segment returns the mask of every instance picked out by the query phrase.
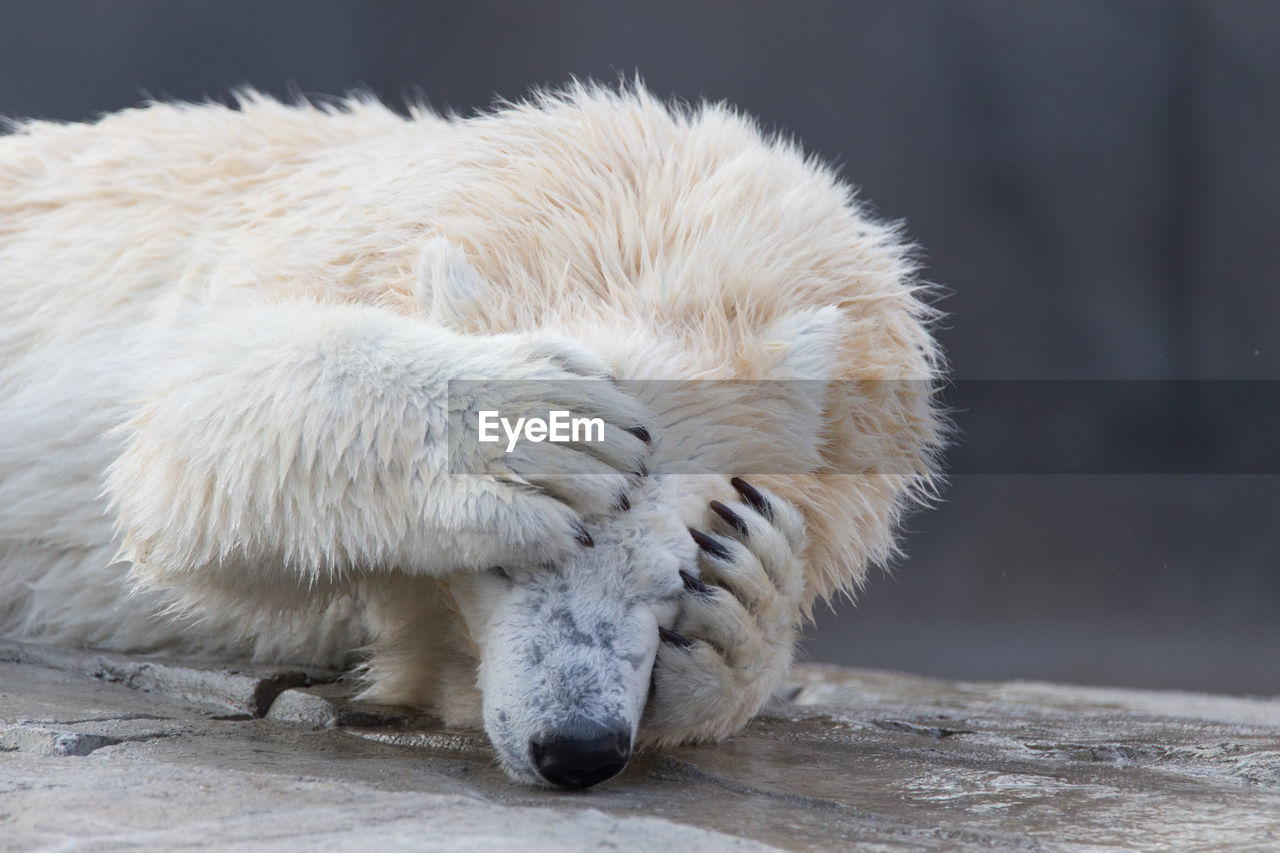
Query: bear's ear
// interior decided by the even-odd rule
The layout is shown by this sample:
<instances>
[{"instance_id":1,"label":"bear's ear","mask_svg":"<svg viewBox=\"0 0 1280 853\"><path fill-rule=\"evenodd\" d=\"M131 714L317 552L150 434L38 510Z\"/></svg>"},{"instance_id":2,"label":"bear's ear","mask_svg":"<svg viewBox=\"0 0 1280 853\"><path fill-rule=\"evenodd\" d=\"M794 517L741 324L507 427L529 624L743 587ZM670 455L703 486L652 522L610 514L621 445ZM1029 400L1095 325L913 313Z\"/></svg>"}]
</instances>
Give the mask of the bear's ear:
<instances>
[{"instance_id":1,"label":"bear's ear","mask_svg":"<svg viewBox=\"0 0 1280 853\"><path fill-rule=\"evenodd\" d=\"M835 305L801 310L776 321L765 329L761 339L772 348L776 348L778 352L773 369L774 378L785 379L826 380L833 376L839 353L842 328L846 321L842 311Z\"/></svg>"},{"instance_id":2,"label":"bear's ear","mask_svg":"<svg viewBox=\"0 0 1280 853\"><path fill-rule=\"evenodd\" d=\"M464 251L441 236L430 238L420 254L415 298L420 308L432 321L445 326L464 326L466 321L482 311L488 288L487 284L470 264Z\"/></svg>"}]
</instances>

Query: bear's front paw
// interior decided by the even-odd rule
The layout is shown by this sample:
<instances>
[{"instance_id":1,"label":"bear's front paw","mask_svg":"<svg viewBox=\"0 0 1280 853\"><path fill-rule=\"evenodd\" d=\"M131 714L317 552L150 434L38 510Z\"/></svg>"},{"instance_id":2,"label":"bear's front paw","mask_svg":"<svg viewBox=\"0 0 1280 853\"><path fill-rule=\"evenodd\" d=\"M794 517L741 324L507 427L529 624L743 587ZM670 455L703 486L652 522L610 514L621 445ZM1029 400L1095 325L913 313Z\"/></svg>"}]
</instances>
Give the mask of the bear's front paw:
<instances>
[{"instance_id":1,"label":"bear's front paw","mask_svg":"<svg viewBox=\"0 0 1280 853\"><path fill-rule=\"evenodd\" d=\"M744 725L780 684L790 665L799 625L804 586L802 556L806 543L803 521L797 510L768 492L735 478L732 483L742 500L726 504L712 500L713 532L689 531L699 547L699 577L683 572L686 590L674 627L660 630L662 641L654 668L653 689L641 737L659 747L681 742L720 740Z\"/></svg>"},{"instance_id":2,"label":"bear's front paw","mask_svg":"<svg viewBox=\"0 0 1280 853\"><path fill-rule=\"evenodd\" d=\"M475 476L461 478L468 488L464 498L469 528L485 532L482 541L468 542L462 564L554 563L570 555L577 546L592 544L583 521L628 510L632 490L648 474L646 462L652 448L651 413L612 379L607 364L577 341L547 332L499 334L466 342L477 347L476 355L465 362L449 386L449 473Z\"/></svg>"}]
</instances>

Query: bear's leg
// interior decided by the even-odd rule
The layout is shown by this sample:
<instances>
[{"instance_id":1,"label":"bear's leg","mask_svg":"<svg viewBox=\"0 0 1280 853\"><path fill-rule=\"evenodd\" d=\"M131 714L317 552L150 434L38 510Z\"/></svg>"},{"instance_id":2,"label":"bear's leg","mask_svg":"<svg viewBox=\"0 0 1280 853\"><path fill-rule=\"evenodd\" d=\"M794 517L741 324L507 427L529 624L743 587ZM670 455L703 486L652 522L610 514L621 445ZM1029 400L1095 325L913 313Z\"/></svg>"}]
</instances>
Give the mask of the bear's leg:
<instances>
[{"instance_id":1,"label":"bear's leg","mask_svg":"<svg viewBox=\"0 0 1280 853\"><path fill-rule=\"evenodd\" d=\"M573 342L542 333L470 336L374 307L297 302L206 311L169 331L172 356L151 366L143 384L150 390L123 428L125 449L109 470L107 485L122 541L121 558L132 562L135 581L179 590L189 604L240 605L265 610L288 610L346 589L355 576L389 570L425 575L506 564L555 561L591 543L581 518L609 512L625 498L647 453L642 408L610 383L598 380L608 368ZM554 399L525 399L524 405L587 411L605 420L607 441L596 445L532 444L521 454L493 454L485 473L452 473L478 470L459 448L492 448L448 437L465 416L448 393L448 379L525 379ZM579 477L550 476L561 470L581 472Z\"/></svg>"},{"instance_id":2,"label":"bear's leg","mask_svg":"<svg viewBox=\"0 0 1280 853\"><path fill-rule=\"evenodd\" d=\"M723 504L713 500L713 532L690 531L699 546L699 577L685 576L686 593L673 629L664 633L653 674L653 690L641 734L647 742L662 746L683 742L720 740L740 728L779 687L790 665L801 619L800 606L804 591L802 556L806 543L803 521L798 511L769 492L736 479L732 482L742 500Z\"/></svg>"},{"instance_id":3,"label":"bear's leg","mask_svg":"<svg viewBox=\"0 0 1280 853\"><path fill-rule=\"evenodd\" d=\"M451 727L483 728L482 699L477 684L478 648L467 633L445 584L435 578L394 573L364 582L359 597L365 603L368 626L373 636L361 674L364 688L359 698L377 703L429 709Z\"/></svg>"}]
</instances>

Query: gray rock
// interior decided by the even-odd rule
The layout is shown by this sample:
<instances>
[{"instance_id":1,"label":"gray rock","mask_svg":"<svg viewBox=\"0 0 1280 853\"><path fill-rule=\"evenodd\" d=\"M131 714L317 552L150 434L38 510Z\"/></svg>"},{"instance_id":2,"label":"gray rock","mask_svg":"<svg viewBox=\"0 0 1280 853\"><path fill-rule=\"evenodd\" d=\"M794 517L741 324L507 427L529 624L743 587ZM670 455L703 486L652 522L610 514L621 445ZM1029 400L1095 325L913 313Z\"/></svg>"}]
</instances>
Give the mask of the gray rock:
<instances>
[{"instance_id":1,"label":"gray rock","mask_svg":"<svg viewBox=\"0 0 1280 853\"><path fill-rule=\"evenodd\" d=\"M19 724L0 727L0 751L17 750L47 756L84 756L102 747L117 744L121 740L105 735L85 734L37 725Z\"/></svg>"},{"instance_id":2,"label":"gray rock","mask_svg":"<svg viewBox=\"0 0 1280 853\"><path fill-rule=\"evenodd\" d=\"M427 721L422 715L412 709L358 702L351 698L351 689L347 684L335 682L285 690L277 696L265 715L269 719L287 722L298 722L320 727L347 726L395 726Z\"/></svg>"},{"instance_id":3,"label":"gray rock","mask_svg":"<svg viewBox=\"0 0 1280 853\"><path fill-rule=\"evenodd\" d=\"M261 718L189 698L189 681L146 680L149 693L127 687L137 680L84 678L85 667L0 663L0 759L0 851L47 847L274 850L287 847L457 849L509 848L726 850L951 849L1189 848L1274 849L1280 846L1280 701L1030 683L964 683L837 667L799 667L788 696L724 744L641 754L621 776L587 792L567 793L529 788L507 780L482 734L449 730L408 712L353 703L340 682L281 691ZM253 677L277 684L272 668L256 668ZM112 667L144 663L114 655Z\"/></svg>"},{"instance_id":4,"label":"gray rock","mask_svg":"<svg viewBox=\"0 0 1280 853\"><path fill-rule=\"evenodd\" d=\"M0 639L0 662L27 663L80 674L147 692L155 692L197 703L219 706L233 712L262 716L281 692L289 688L334 680L339 674L331 671L296 667L275 667L252 664L237 665L233 668L223 664L172 661L161 657L137 657L105 652L70 649L38 644L26 644Z\"/></svg>"}]
</instances>

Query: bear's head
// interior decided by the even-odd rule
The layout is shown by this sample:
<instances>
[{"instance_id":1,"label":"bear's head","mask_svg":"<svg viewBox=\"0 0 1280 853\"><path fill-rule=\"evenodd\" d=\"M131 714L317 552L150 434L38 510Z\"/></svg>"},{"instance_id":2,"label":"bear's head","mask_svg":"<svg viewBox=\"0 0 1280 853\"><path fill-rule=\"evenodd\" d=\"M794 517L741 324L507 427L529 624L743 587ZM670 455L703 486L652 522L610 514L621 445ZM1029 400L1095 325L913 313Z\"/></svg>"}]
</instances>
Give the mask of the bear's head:
<instances>
[{"instance_id":1,"label":"bear's head","mask_svg":"<svg viewBox=\"0 0 1280 853\"><path fill-rule=\"evenodd\" d=\"M455 723L483 723L508 771L520 779L543 782L538 756L557 743L592 752L603 779L619 768L639 741L661 629L671 626L683 588L680 574L697 560L688 528L704 524L708 499L722 495L730 476L751 477L801 512L809 543L803 559L804 615L816 600L856 589L872 565L888 560L901 513L934 486L942 426L932 396L940 359L926 327L931 315L898 231L865 217L848 186L788 141L766 137L748 120L722 105L690 110L666 107L644 92L581 87L461 123L451 143L452 180L433 201L436 273L405 301L456 331L480 334L550 329L588 346L654 415L652 475L632 498L631 510L591 522L596 546L557 566L512 566L449 577L442 607L459 615L461 666L439 676L418 699L442 707ZM439 246L451 246L449 263L440 263ZM723 736L709 729L691 739Z\"/></svg>"},{"instance_id":2,"label":"bear's head","mask_svg":"<svg viewBox=\"0 0 1280 853\"><path fill-rule=\"evenodd\" d=\"M618 385L645 405L653 437L648 474L638 482L624 511L585 520L594 544L555 564L513 564L450 575L443 584L474 654L483 724L505 767L518 779L577 787L593 784L622 769L635 744L663 737L657 726L642 730L661 630L675 628L678 608L698 565L693 529L707 527L709 501L728 498L731 475L781 481L794 465L810 471L821 460L822 406L826 384L818 372L833 361L840 313L830 308L801 312L772 327L749 345L768 351L771 380L623 380ZM786 634L789 641L797 620L788 620ZM778 579L798 588L802 578Z\"/></svg>"}]
</instances>

